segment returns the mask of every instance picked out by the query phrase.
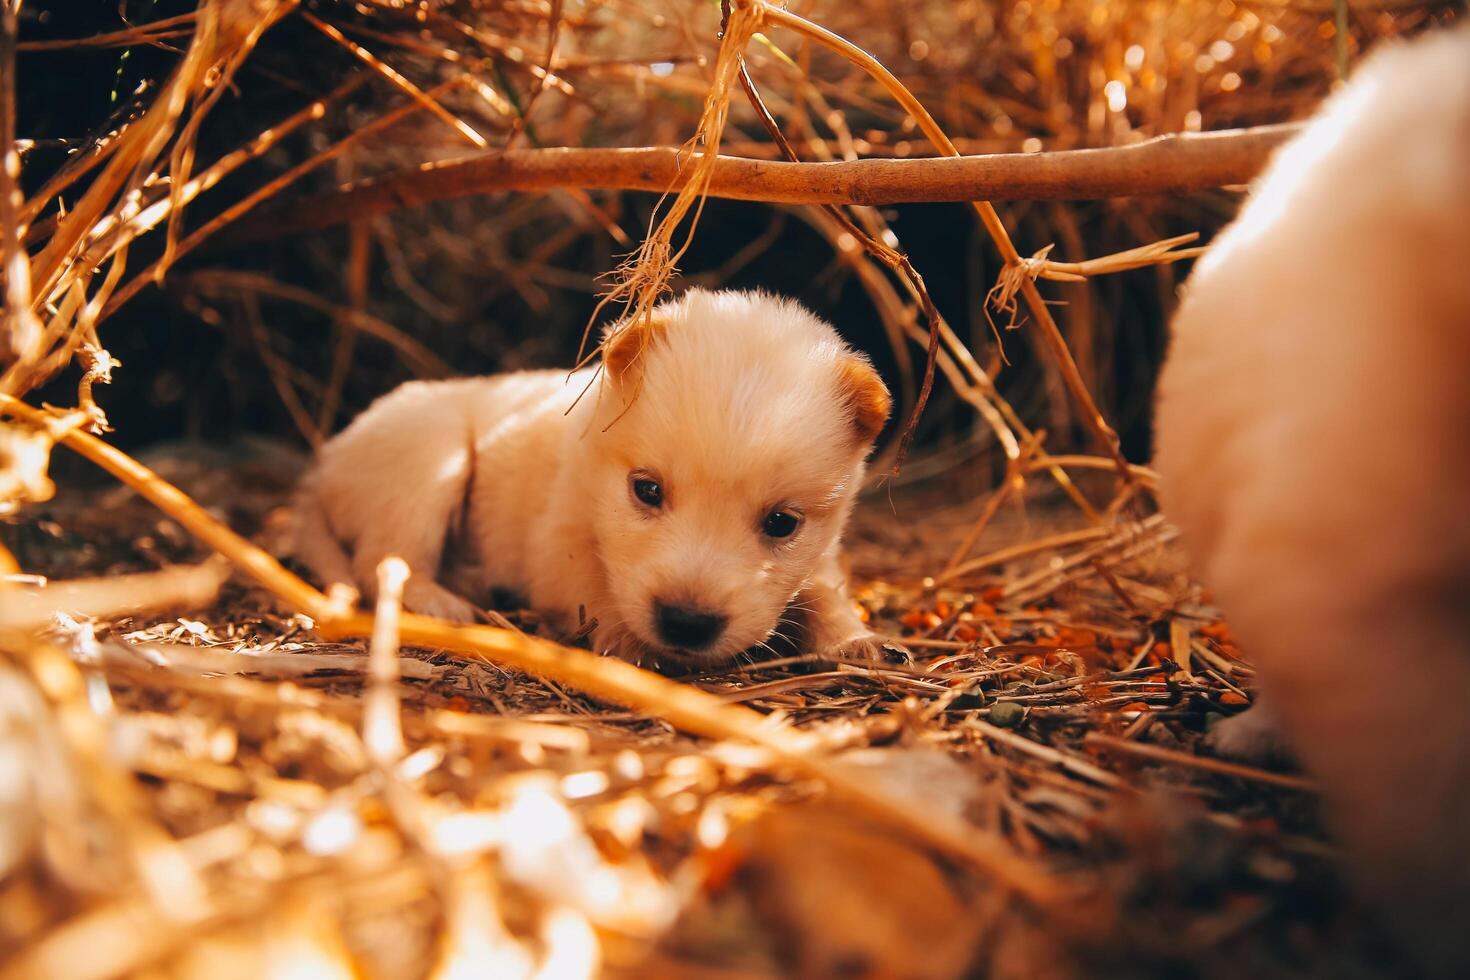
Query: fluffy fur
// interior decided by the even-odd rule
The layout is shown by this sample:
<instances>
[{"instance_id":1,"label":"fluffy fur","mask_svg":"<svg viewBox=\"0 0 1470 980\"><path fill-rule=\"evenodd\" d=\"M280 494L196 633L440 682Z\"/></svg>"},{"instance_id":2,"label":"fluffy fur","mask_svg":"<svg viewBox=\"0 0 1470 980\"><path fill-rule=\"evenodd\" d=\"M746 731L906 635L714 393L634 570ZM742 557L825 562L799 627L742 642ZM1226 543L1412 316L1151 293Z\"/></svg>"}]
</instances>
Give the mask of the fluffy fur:
<instances>
[{"instance_id":1,"label":"fluffy fur","mask_svg":"<svg viewBox=\"0 0 1470 980\"><path fill-rule=\"evenodd\" d=\"M853 612L838 563L840 536L864 473L866 458L889 410L889 395L868 361L844 345L831 327L796 304L762 293L692 291L654 311L651 321L618 331L603 350L604 373L545 371L450 381L409 383L379 400L323 449L299 496L297 554L325 580L351 583L371 594L377 564L389 554L404 558L413 572L404 599L411 610L462 620L476 616L472 602L443 584L452 577L477 593L496 588L514 590L573 630L582 614L597 621L596 646L636 657L646 653L718 661L764 645L783 621L799 628L806 647L821 651L878 646ZM728 622L714 643L693 651L673 648L659 636L658 604L707 612ZM777 539L762 532L763 519L775 510L799 517L796 533ZM657 481L664 499L656 509L639 500L631 483L638 478Z\"/></svg>"},{"instance_id":2,"label":"fluffy fur","mask_svg":"<svg viewBox=\"0 0 1470 980\"><path fill-rule=\"evenodd\" d=\"M1470 384L1470 32L1462 28L1377 52L1273 163L1236 221L1200 263L1186 289L1159 391L1156 462L1163 478L1164 508L1180 525L1197 567L1260 668L1262 685L1292 747L1321 781L1337 827L1364 877L1434 969L1463 975L1470 958L1470 709ZM1222 745L1260 743L1260 718L1254 710L1221 731Z\"/></svg>"}]
</instances>

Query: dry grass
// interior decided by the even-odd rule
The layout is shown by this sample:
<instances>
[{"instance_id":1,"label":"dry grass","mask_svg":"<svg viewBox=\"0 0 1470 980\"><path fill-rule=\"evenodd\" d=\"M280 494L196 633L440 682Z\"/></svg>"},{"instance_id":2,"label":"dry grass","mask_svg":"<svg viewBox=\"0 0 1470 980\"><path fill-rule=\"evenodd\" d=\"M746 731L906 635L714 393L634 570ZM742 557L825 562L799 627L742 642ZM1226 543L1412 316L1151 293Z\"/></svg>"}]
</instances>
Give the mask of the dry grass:
<instances>
[{"instance_id":1,"label":"dry grass","mask_svg":"<svg viewBox=\"0 0 1470 980\"><path fill-rule=\"evenodd\" d=\"M556 922L560 955L598 955L609 973L780 975L854 957L879 973L895 963L975 963L998 975L1096 975L1186 963L1207 975L1230 975L1243 956L1270 970L1376 952L1344 905L1307 786L1296 777L1224 765L1194 752L1208 718L1239 710L1252 675L1222 624L1180 573L1167 526L1152 518L1078 536L1056 500L1031 500L1034 528L1005 516L992 527L982 564L937 587L924 580L967 527L966 514L901 496L899 512L928 518L896 523L881 506L867 509L852 542L861 603L875 627L903 639L916 658L879 664L795 659L737 664L668 681L569 651L589 664L537 662L534 643L487 629L455 637L402 615L395 632L420 639L396 655L392 590L385 592L373 641L329 639L339 628L301 615L263 588L230 582L212 604L182 601L161 578L133 583L133 600L174 601L180 613L62 617L41 638L8 640L12 692L31 692L6 713L23 753L22 784L73 809L49 811L44 830L11 808L6 840L34 841L0 892L14 930L0 937L15 976L127 976L150 965L188 976L233 950L239 975L257 975L272 956L390 975L453 975L492 955L532 963ZM159 523L136 497L74 493L40 513L37 533L12 541L24 567L107 575L202 559L185 513ZM274 462L226 471L181 454L162 463L216 507L228 500L242 525L269 527L291 475ZM109 841L83 879L65 872L75 837ZM864 869L875 853L900 863L905 879L876 889ZM806 908L853 888L865 888L862 913ZM881 951L863 942L873 920L905 924ZM920 931L904 908L913 902L937 918ZM535 634L535 614L507 609L511 622ZM1007 880L1032 901L998 900ZM995 865L984 841L995 840L1011 857ZM964 842L945 836L953 819L970 828Z\"/></svg>"},{"instance_id":2,"label":"dry grass","mask_svg":"<svg viewBox=\"0 0 1470 980\"><path fill-rule=\"evenodd\" d=\"M798 161L1129 145L1162 133L1279 122L1312 103L1365 39L1429 24L1449 3L1352 10L1353 37L1326 11L1280 3L812 4L801 15L751 0L718 11L689 5L461 2L339 5L278 0L202 0L197 12L76 41L84 46L182 45L169 78L51 174L25 174L14 142L15 54L56 45L17 38L16 0L5 0L0 25L0 233L6 272L3 479L9 549L0 555L0 977L395 976L1133 975L1175 969L1203 976L1392 969L1392 953L1344 898L1302 777L1227 764L1198 751L1209 720L1248 704L1254 674L1213 610L1182 573L1169 526L1154 510L1151 472L1125 462L1091 387L1099 339L1086 316L1055 322L1035 280L1073 281L1192 256L1191 237L1143 233L1103 257L1023 258L1000 209L972 201L1002 270L979 304L997 334L1019 328L1102 455L1059 455L996 386L1004 354L976 351L943 317L883 213L850 200L799 211L870 297L903 371L911 422L883 463L902 457L937 376L975 412L1006 460L999 487L974 501L905 491L866 509L852 545L864 614L916 655L875 664L790 657L669 678L540 636L533 611L502 609L500 627L454 627L399 610L402 570L387 564L376 610L319 592L261 549L300 460L167 460L191 495L91 435L108 429L93 389L118 367L98 327L156 281L180 282L193 302L240 295L273 386L310 442L334 427L359 334L384 343L419 374L444 368L423 338L368 312L368 251L398 250L405 293L439 253L355 222L342 304L253 272L175 269L261 205L302 193L327 172L353 180L487 147L645 145L680 148L681 184L663 199L603 302L643 317L680 273L723 148ZM276 32L301 27L357 67L317 98L201 165L207 120ZM569 182L560 195L509 209L494 231L506 242L574 213L577 222L504 263L529 305L562 249L592 233L632 244L619 208ZM278 353L257 307L262 297L310 308L334 321L337 343L325 381ZM47 469L53 445L75 448L147 499L54 486ZM44 413L19 401L78 361L76 406ZM248 191L219 192L308 133L318 139ZM1066 210L1054 210L1056 238L1077 238ZM187 220L208 193L208 218Z\"/></svg>"}]
</instances>

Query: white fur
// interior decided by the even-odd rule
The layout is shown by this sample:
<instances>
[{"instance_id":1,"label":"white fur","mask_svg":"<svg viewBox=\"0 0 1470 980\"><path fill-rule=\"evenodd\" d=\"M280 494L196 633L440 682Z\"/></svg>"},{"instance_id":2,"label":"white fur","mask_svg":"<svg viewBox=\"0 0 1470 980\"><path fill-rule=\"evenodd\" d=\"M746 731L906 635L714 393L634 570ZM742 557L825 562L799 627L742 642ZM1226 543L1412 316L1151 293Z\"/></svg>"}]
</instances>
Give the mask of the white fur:
<instances>
[{"instance_id":1,"label":"white fur","mask_svg":"<svg viewBox=\"0 0 1470 980\"><path fill-rule=\"evenodd\" d=\"M476 615L472 603L445 587L444 543L477 570L476 586L513 589L575 629L580 611L597 622L596 645L625 654L658 653L652 602L690 603L729 617L729 627L699 659L724 660L765 642L783 617L800 617L809 646L821 651L871 640L851 607L837 563L839 538L863 475L870 443L857 434L841 367L861 358L844 345L832 328L794 303L758 293L693 291L653 314L665 326L622 383L584 372L540 371L461 380L409 383L379 400L325 447L298 500L297 554L327 580L346 579L370 595L377 563L390 554L404 558L413 572L404 600L415 611L465 620ZM665 507L652 512L633 498L629 475L636 470L656 474L665 491ZM759 533L762 517L776 506L803 514L797 534L777 541Z\"/></svg>"},{"instance_id":2,"label":"white fur","mask_svg":"<svg viewBox=\"0 0 1470 980\"><path fill-rule=\"evenodd\" d=\"M1250 655L1295 750L1322 781L1337 827L1365 875L1435 969L1454 970L1470 962L1470 783L1470 310L1470 31L1460 28L1376 52L1273 163L1235 223L1218 241L1187 283L1159 393L1156 448L1166 511L1180 524L1201 578L1215 593Z\"/></svg>"}]
</instances>

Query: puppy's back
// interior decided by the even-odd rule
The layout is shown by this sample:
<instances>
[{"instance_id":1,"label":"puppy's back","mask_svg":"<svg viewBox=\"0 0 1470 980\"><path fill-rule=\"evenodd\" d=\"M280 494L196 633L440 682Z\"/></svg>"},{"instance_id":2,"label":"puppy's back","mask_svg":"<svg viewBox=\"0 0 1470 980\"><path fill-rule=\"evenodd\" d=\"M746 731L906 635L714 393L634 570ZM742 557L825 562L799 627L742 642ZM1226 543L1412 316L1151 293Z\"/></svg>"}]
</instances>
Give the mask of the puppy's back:
<instances>
[{"instance_id":1,"label":"puppy's back","mask_svg":"<svg viewBox=\"0 0 1470 980\"><path fill-rule=\"evenodd\" d=\"M531 499L529 495L497 491L497 484L473 479L477 467L508 474L499 484L514 484L509 474L543 486L554 468L563 413L577 394L564 370L516 372L498 376L407 383L380 398L320 450L315 466L301 484L295 509L294 553L325 581L353 583L371 595L377 561L391 553L410 561L416 580L434 580L447 533L466 519L471 496L490 496L486 507L502 506L505 526L517 529L530 521L507 504ZM524 544L515 536L504 532L493 545L515 557Z\"/></svg>"},{"instance_id":2,"label":"puppy's back","mask_svg":"<svg viewBox=\"0 0 1470 980\"><path fill-rule=\"evenodd\" d=\"M1231 229L1221 237L1188 284L1159 391L1156 462L1164 478L1164 508L1180 525L1198 568L1256 661L1298 752L1321 778L1340 831L1369 880L1431 959L1444 966L1470 959L1470 939L1461 930L1470 906L1470 574L1470 188L1470 31L1458 29L1377 53L1275 162Z\"/></svg>"}]
</instances>

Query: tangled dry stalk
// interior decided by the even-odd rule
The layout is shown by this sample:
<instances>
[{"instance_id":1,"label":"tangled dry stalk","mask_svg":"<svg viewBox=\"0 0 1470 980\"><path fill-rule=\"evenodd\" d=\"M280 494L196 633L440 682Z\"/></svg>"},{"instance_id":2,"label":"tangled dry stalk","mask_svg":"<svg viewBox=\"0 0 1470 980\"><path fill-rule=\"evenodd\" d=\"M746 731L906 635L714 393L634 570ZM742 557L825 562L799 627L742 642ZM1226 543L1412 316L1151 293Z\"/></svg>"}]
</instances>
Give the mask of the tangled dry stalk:
<instances>
[{"instance_id":1,"label":"tangled dry stalk","mask_svg":"<svg viewBox=\"0 0 1470 980\"><path fill-rule=\"evenodd\" d=\"M351 975L367 963L377 975L828 975L854 964L871 975L1103 974L1123 963L1206 964L1223 943L1253 937L1242 956L1276 964L1284 884L1331 896L1331 850L1319 840L1302 778L1205 759L1194 751L1206 719L1246 705L1253 674L1218 618L1179 570L1147 468L1128 464L1071 348L1091 335L1057 325L1035 281L1073 281L1196 256L1193 235L1164 235L1095 259L1022 256L993 200L1052 200L1190 189L1246 181L1289 126L1201 134L1204 84L1222 99L1243 85L1218 44L1247 49L1281 81L1327 79L1349 50L1345 19L1330 52L1286 36L1266 14L1234 9L1215 43L1147 5L915 5L898 43L874 27L901 13L879 0L820 6L810 18L759 0L729 3L714 58L630 62L608 53L630 38L693 37L694 14L543 3L324 4L281 0L202 0L197 11L66 43L98 48L186 42L167 80L52 173L26 182L15 131L16 55L64 46L18 39L19 0L0 4L0 231L5 273L0 501L21 515L52 498L51 448L72 447L163 511L162 522L101 496L42 520L0 564L0 977ZM768 660L675 680L536 636L534 615L511 610L500 626L457 627L400 610L403 568L385 562L376 609L315 589L207 509L241 493L241 481L201 502L95 436L109 427L93 391L118 366L97 328L151 284L181 282L192 297L265 296L324 311L350 335L379 339L422 374L446 370L421 339L366 312L361 285L343 305L254 272L181 269L197 251L288 235L464 195L554 189L589 223L618 238L621 218L586 191L618 187L664 193L640 243L602 300L636 321L671 288L710 195L796 205L870 297L902 366L913 342L927 358L886 465L902 460L937 375L974 409L1006 457L998 488L951 511L943 532L876 522L858 543L864 614L919 654L913 663ZM1034 338L1101 455L1059 454L996 388L999 355L980 355L944 318L877 202L968 201L1002 265L983 307L996 329ZM204 125L272 32L303 24L362 67L246 142L200 166ZM678 136L643 149L543 144L534 107L555 102L569 119L597 83L697 99ZM397 99L185 228L195 202L331 120L375 83ZM955 30L953 61L918 34L925 18L990 18L1018 88L988 93L964 75L981 58ZM370 167L338 189L296 190L329 164L362 163L413 120L456 142L455 159ZM964 157L945 130L978 118L994 137L1028 125L1059 149ZM22 401L78 361L76 407L42 411ZM1419 24L1447 5L1425 4L1385 23L1362 11L1364 36ZM81 527L96 538L63 582L36 573L64 567L66 534ZM343 382L336 370L318 417L296 404L302 432L329 429ZM898 59L935 66L923 100L888 67ZM1352 919L1317 924L1312 951L1330 956ZM738 84L769 142L740 141ZM289 362L273 366L281 396L296 398ZM1073 113L1069 88L1086 87L1086 113ZM614 115L629 120L638 100L620 96ZM1085 39L1097 53L1067 61Z\"/></svg>"}]
</instances>

